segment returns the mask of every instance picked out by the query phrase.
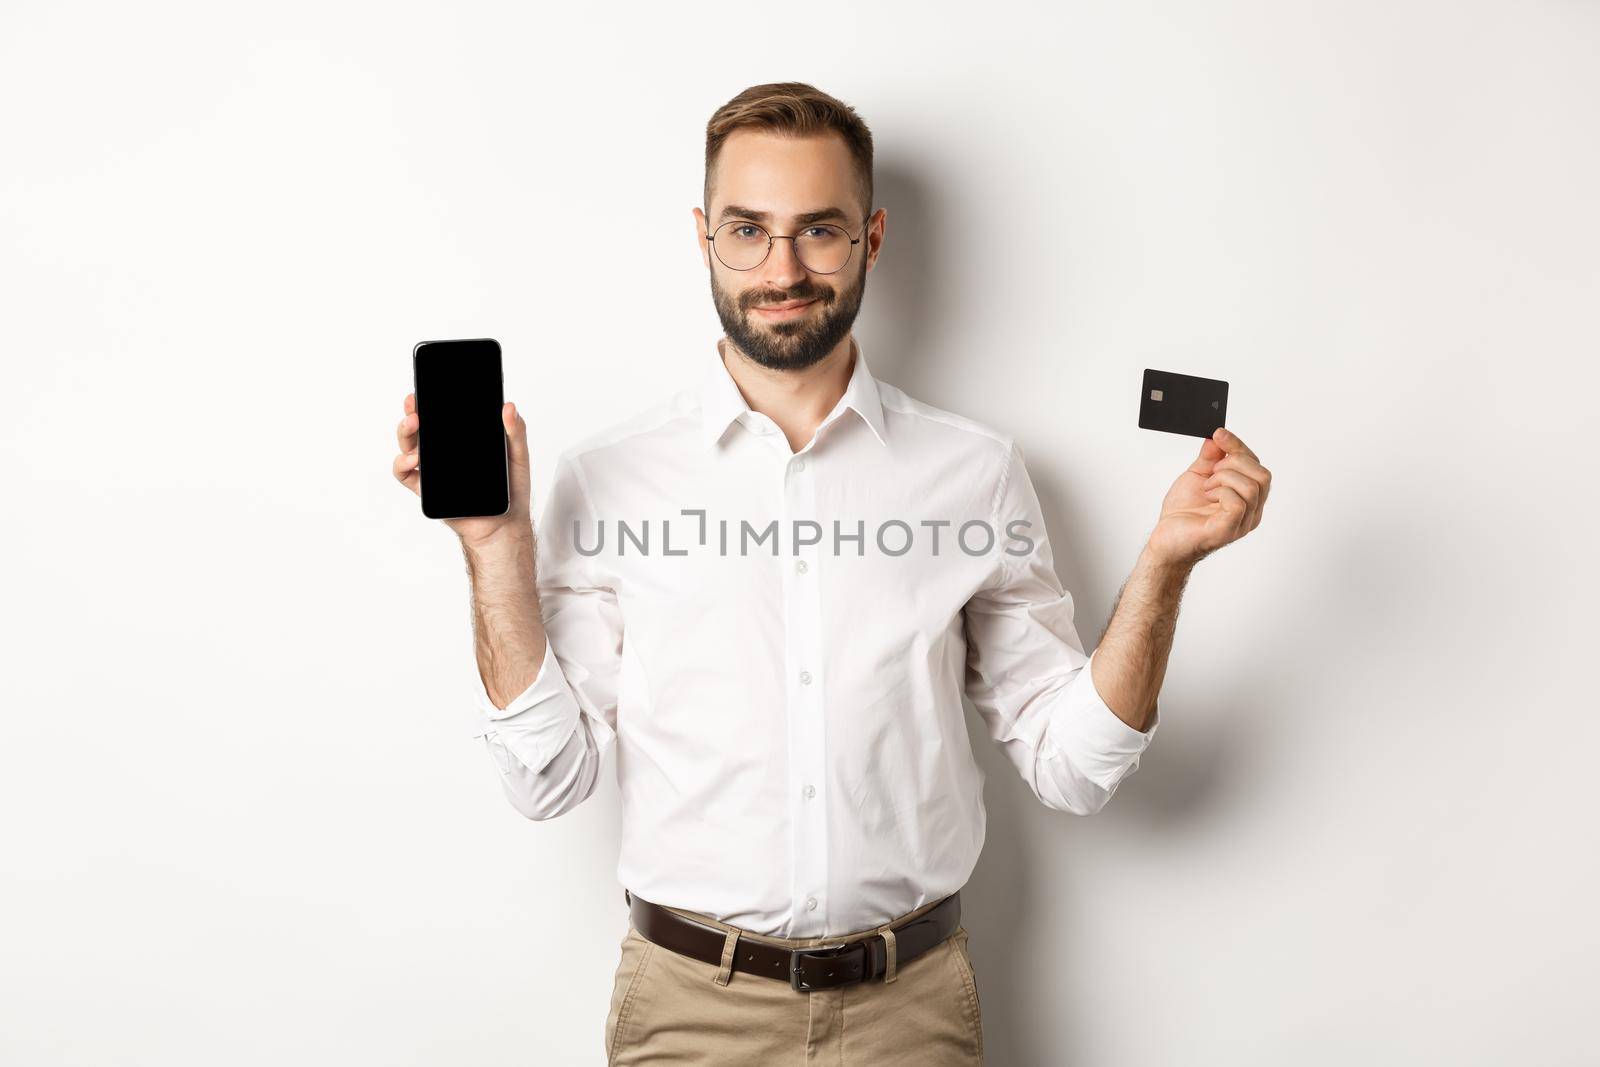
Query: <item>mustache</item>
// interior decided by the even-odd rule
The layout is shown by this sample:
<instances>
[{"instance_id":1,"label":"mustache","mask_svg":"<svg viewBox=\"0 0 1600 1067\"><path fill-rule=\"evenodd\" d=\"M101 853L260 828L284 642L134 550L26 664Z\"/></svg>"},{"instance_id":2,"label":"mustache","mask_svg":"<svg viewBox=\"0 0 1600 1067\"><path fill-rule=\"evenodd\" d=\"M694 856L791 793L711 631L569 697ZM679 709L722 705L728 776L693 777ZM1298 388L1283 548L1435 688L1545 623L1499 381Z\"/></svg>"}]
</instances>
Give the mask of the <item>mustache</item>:
<instances>
[{"instance_id":1,"label":"mustache","mask_svg":"<svg viewBox=\"0 0 1600 1067\"><path fill-rule=\"evenodd\" d=\"M745 310L758 306L772 305L815 300L821 302L828 302L832 296L832 291L807 287L787 294L766 292L745 294L741 304Z\"/></svg>"}]
</instances>

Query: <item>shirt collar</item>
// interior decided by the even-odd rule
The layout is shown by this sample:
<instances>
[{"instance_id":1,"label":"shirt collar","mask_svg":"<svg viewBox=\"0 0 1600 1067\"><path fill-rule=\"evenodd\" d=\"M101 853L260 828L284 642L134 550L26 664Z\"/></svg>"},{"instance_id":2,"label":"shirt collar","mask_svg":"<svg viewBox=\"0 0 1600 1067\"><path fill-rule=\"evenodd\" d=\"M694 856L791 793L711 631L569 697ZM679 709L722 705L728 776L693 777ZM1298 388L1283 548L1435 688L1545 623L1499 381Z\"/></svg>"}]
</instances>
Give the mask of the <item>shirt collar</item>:
<instances>
[{"instance_id":1,"label":"shirt collar","mask_svg":"<svg viewBox=\"0 0 1600 1067\"><path fill-rule=\"evenodd\" d=\"M725 365L719 346L712 345L711 364L705 372L701 393L702 434L706 447L715 447L732 422L750 409ZM821 425L826 426L846 410L854 410L864 421L881 444L886 444L884 417L877 380L872 375L858 341L852 334L851 341L854 360L852 373L843 396Z\"/></svg>"}]
</instances>

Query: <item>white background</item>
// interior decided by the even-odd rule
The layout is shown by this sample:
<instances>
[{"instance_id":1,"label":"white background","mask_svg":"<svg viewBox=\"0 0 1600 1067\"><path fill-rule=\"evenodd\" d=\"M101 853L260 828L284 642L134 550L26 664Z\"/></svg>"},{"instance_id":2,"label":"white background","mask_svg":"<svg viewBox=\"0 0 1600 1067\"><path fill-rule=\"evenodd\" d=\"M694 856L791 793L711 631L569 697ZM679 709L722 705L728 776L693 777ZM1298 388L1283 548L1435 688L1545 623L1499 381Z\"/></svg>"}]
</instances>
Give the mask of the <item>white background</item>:
<instances>
[{"instance_id":1,"label":"white background","mask_svg":"<svg viewBox=\"0 0 1600 1067\"><path fill-rule=\"evenodd\" d=\"M508 392L533 422L536 509L559 449L679 387L720 333L689 219L701 193L704 122L747 84L805 79L855 105L875 131L887 238L856 329L876 373L918 397L1019 434L1090 648L1171 484L1199 443L1135 426L1145 366L1229 379L1231 425L1275 473L1264 525L1200 565L1188 588L1163 695L1163 734L1106 810L1089 820L1042 809L970 717L988 783L991 841L965 898L992 1064L1594 1063L1598 970L1594 659L1600 4L1231 2L1207 5L655 5L585 12L531 6L6 4L0 24L0 264L5 593L0 800L0 1061L18 1064L596 1064L622 931L614 776L574 814L540 825L515 814L468 725L472 664L466 579L457 547L388 473L416 340L491 335L505 345Z\"/></svg>"}]
</instances>

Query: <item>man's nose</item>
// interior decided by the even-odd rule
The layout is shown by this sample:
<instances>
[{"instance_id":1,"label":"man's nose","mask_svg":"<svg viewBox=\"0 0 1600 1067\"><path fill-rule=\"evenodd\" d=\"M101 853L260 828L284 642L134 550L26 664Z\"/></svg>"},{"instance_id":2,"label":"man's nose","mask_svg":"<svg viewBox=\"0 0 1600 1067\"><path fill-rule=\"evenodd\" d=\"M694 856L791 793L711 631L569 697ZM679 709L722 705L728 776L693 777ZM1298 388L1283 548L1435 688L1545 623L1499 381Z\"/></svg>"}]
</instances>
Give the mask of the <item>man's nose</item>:
<instances>
[{"instance_id":1,"label":"man's nose","mask_svg":"<svg viewBox=\"0 0 1600 1067\"><path fill-rule=\"evenodd\" d=\"M768 283L774 288L789 288L806 277L807 271L796 255L794 247L795 242L788 239L773 239L768 257L762 265L762 280Z\"/></svg>"}]
</instances>

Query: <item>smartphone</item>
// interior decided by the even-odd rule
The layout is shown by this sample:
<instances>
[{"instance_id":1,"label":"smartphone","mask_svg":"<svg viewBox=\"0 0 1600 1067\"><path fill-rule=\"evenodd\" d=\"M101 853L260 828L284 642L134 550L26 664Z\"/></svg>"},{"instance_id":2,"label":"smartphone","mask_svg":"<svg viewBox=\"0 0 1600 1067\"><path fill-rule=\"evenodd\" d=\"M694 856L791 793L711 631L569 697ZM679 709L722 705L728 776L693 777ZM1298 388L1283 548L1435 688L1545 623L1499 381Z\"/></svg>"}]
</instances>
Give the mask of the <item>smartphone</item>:
<instances>
[{"instance_id":1,"label":"smartphone","mask_svg":"<svg viewBox=\"0 0 1600 1067\"><path fill-rule=\"evenodd\" d=\"M421 508L425 516L435 519L503 515L510 509L508 443L501 416L504 401L501 347L495 339L421 341L413 349L414 390L418 417L418 437Z\"/></svg>"}]
</instances>

